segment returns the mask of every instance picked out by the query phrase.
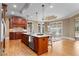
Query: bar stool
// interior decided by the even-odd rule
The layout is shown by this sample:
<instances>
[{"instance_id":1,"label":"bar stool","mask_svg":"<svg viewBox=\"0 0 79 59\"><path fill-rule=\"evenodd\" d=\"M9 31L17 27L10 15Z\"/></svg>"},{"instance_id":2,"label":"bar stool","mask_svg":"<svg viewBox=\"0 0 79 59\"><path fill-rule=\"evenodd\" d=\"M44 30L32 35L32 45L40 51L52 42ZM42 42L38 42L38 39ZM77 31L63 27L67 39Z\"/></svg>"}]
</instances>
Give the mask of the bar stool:
<instances>
[{"instance_id":1,"label":"bar stool","mask_svg":"<svg viewBox=\"0 0 79 59\"><path fill-rule=\"evenodd\" d=\"M49 35L48 44L49 45L53 46L52 45L52 41L53 43L52 39L52 35Z\"/></svg>"},{"instance_id":2,"label":"bar stool","mask_svg":"<svg viewBox=\"0 0 79 59\"><path fill-rule=\"evenodd\" d=\"M51 43L48 45L54 46L52 45L54 41L55 43L55 35L54 34L50 34L49 37L48 41Z\"/></svg>"}]
</instances>

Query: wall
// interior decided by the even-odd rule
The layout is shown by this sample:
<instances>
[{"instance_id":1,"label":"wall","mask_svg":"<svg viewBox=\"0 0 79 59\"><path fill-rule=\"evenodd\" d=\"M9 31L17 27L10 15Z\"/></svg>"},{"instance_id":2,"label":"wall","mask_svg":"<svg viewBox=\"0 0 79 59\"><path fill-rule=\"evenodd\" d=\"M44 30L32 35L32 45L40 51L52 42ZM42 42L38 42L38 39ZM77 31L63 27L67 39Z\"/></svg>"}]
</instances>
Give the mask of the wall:
<instances>
[{"instance_id":1,"label":"wall","mask_svg":"<svg viewBox=\"0 0 79 59\"><path fill-rule=\"evenodd\" d=\"M75 20L74 19L70 19L69 22L70 27L69 28L69 37L74 38L75 34Z\"/></svg>"},{"instance_id":2,"label":"wall","mask_svg":"<svg viewBox=\"0 0 79 59\"><path fill-rule=\"evenodd\" d=\"M71 18L63 20L63 36L67 38L72 39L74 40L75 34L75 19L74 18Z\"/></svg>"},{"instance_id":3,"label":"wall","mask_svg":"<svg viewBox=\"0 0 79 59\"><path fill-rule=\"evenodd\" d=\"M0 40L1 38L1 13L0 15Z\"/></svg>"},{"instance_id":4,"label":"wall","mask_svg":"<svg viewBox=\"0 0 79 59\"><path fill-rule=\"evenodd\" d=\"M65 19L67 20L63 20L63 36L68 37L69 37L69 19Z\"/></svg>"},{"instance_id":5,"label":"wall","mask_svg":"<svg viewBox=\"0 0 79 59\"><path fill-rule=\"evenodd\" d=\"M6 39L9 39L9 19L10 18L6 17L6 34L5 32Z\"/></svg>"},{"instance_id":6,"label":"wall","mask_svg":"<svg viewBox=\"0 0 79 59\"><path fill-rule=\"evenodd\" d=\"M36 21L32 21L32 28L34 33L38 33L38 24L41 22ZM44 30L46 34L48 31L48 26L47 28L48 24L46 21L44 27L46 28Z\"/></svg>"},{"instance_id":7,"label":"wall","mask_svg":"<svg viewBox=\"0 0 79 59\"><path fill-rule=\"evenodd\" d=\"M32 22L33 26L32 25L34 33L38 33L38 22L36 21L34 21Z\"/></svg>"},{"instance_id":8,"label":"wall","mask_svg":"<svg viewBox=\"0 0 79 59\"><path fill-rule=\"evenodd\" d=\"M48 22L45 22L45 31L44 29L45 33L48 33Z\"/></svg>"}]
</instances>

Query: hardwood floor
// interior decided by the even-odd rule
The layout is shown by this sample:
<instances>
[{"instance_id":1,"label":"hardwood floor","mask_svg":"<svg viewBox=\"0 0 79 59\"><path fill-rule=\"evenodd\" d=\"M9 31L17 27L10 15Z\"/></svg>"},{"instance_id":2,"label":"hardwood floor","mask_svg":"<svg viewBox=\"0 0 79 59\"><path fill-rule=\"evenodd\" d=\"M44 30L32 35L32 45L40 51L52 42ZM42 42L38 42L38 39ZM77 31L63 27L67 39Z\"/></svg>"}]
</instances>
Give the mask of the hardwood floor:
<instances>
[{"instance_id":1,"label":"hardwood floor","mask_svg":"<svg viewBox=\"0 0 79 59\"><path fill-rule=\"evenodd\" d=\"M69 40L67 40L63 39L65 40L61 40L59 41L53 42L53 46L51 47L50 45L48 48L48 52L41 55L42 56L79 56L79 41ZM31 50L31 49L21 42L20 38L19 40L8 40L6 43L5 55L8 56L37 56L37 54Z\"/></svg>"}]
</instances>

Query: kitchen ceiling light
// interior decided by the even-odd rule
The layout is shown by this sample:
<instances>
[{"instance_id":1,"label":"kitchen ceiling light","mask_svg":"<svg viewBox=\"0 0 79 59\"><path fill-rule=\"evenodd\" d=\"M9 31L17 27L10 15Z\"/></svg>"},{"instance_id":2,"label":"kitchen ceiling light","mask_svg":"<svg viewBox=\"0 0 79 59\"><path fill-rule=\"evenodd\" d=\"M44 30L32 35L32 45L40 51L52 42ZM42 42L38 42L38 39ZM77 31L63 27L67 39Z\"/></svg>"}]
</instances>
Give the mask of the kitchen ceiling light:
<instances>
[{"instance_id":1,"label":"kitchen ceiling light","mask_svg":"<svg viewBox=\"0 0 79 59\"><path fill-rule=\"evenodd\" d=\"M12 11L11 14L14 15L14 11Z\"/></svg>"},{"instance_id":2,"label":"kitchen ceiling light","mask_svg":"<svg viewBox=\"0 0 79 59\"><path fill-rule=\"evenodd\" d=\"M42 8L42 17L43 15L42 20L44 20L44 10L45 12L44 8L45 6L43 3Z\"/></svg>"},{"instance_id":3,"label":"kitchen ceiling light","mask_svg":"<svg viewBox=\"0 0 79 59\"><path fill-rule=\"evenodd\" d=\"M14 5L12 6L15 8L18 6Z\"/></svg>"},{"instance_id":4,"label":"kitchen ceiling light","mask_svg":"<svg viewBox=\"0 0 79 59\"><path fill-rule=\"evenodd\" d=\"M3 11L3 9L0 10Z\"/></svg>"},{"instance_id":5,"label":"kitchen ceiling light","mask_svg":"<svg viewBox=\"0 0 79 59\"><path fill-rule=\"evenodd\" d=\"M50 4L50 8L53 8L52 4L51 6Z\"/></svg>"}]
</instances>

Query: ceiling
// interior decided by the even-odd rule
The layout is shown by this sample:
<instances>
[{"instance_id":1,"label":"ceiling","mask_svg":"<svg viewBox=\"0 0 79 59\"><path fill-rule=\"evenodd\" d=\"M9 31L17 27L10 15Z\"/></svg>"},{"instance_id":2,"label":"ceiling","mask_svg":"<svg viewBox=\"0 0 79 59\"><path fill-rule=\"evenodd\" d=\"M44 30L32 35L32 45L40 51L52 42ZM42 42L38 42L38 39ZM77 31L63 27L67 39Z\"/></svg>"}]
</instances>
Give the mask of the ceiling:
<instances>
[{"instance_id":1,"label":"ceiling","mask_svg":"<svg viewBox=\"0 0 79 59\"><path fill-rule=\"evenodd\" d=\"M36 12L38 12L38 16L37 14L38 20L42 20L43 15L41 14L43 14L42 11L42 3L7 3L8 7L8 13L10 16L13 12L14 15L17 15L27 18L27 17L31 20L35 20L36 18ZM73 14L77 12L78 14L79 8L79 3L51 3L53 4L48 3L44 3L45 6L44 9L45 7L44 12L44 17L51 16L57 16L57 19L61 18L66 17ZM50 8L50 5L54 6L52 7L54 8ZM16 5L16 8L13 7L13 5Z\"/></svg>"}]
</instances>

